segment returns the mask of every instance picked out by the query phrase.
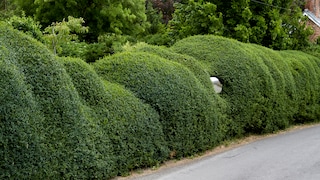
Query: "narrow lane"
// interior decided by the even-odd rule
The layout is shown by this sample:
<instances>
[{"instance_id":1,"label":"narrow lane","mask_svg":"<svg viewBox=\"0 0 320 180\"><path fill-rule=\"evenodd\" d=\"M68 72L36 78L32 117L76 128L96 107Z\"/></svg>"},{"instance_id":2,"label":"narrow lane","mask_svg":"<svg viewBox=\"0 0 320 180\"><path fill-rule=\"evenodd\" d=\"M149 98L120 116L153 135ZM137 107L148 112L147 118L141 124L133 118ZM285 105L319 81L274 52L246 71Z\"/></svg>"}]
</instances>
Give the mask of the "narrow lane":
<instances>
[{"instance_id":1,"label":"narrow lane","mask_svg":"<svg viewBox=\"0 0 320 180\"><path fill-rule=\"evenodd\" d=\"M194 162L189 164L159 171L142 177L134 178L141 180L285 180L320 180L320 125L319 125L308 128L294 131L258 141L215 155Z\"/></svg>"}]
</instances>

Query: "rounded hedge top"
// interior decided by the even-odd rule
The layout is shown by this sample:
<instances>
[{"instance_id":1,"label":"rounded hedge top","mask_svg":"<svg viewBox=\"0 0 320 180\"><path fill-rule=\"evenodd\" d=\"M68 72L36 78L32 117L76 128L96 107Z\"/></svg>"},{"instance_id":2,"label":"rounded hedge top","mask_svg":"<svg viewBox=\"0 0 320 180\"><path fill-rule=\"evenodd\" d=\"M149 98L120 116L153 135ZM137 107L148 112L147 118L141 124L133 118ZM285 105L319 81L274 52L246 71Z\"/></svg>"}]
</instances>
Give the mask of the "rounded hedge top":
<instances>
[{"instance_id":1,"label":"rounded hedge top","mask_svg":"<svg viewBox=\"0 0 320 180\"><path fill-rule=\"evenodd\" d=\"M41 159L44 155L41 150L41 146L40 141L43 135L36 129L41 125L43 118L38 111L39 110L33 98L30 90L26 84L23 75L18 71L16 66L10 63L7 59L8 54L6 49L0 47L0 116L0 167L1 171L0 175L0 179L9 179L13 177L19 179L24 179L41 178L37 173L44 164Z\"/></svg>"},{"instance_id":2,"label":"rounded hedge top","mask_svg":"<svg viewBox=\"0 0 320 180\"><path fill-rule=\"evenodd\" d=\"M202 66L196 59L190 56L184 54L180 54L173 51L165 47L158 46L146 44L147 43L139 43L134 46L126 49L128 50L126 51L139 52L145 52L157 55L168 60L179 63L185 66L191 71L194 73L194 74L206 88L212 90L212 86L210 80L210 75L206 72Z\"/></svg>"},{"instance_id":3,"label":"rounded hedge top","mask_svg":"<svg viewBox=\"0 0 320 180\"><path fill-rule=\"evenodd\" d=\"M297 122L314 121L318 121L320 116L320 108L319 104L320 100L320 76L319 59L313 56L297 51L281 51L280 53L285 61L289 64L289 70L292 74L294 78L295 82L296 89L298 96L297 95L298 109L299 109L294 115L294 117Z\"/></svg>"},{"instance_id":4,"label":"rounded hedge top","mask_svg":"<svg viewBox=\"0 0 320 180\"><path fill-rule=\"evenodd\" d=\"M60 58L60 61L65 65L66 69L72 80L84 104L90 107L94 113L91 119L99 124L106 136L110 137L115 156L116 166L115 172L118 174L128 173L132 169L140 167L153 166L160 162L164 161L169 155L169 151L166 144L157 112L148 105L143 103L140 99L136 98L132 93L120 86L109 82L104 82L96 73L91 66L79 59L65 58Z\"/></svg>"},{"instance_id":5,"label":"rounded hedge top","mask_svg":"<svg viewBox=\"0 0 320 180\"><path fill-rule=\"evenodd\" d=\"M160 120L163 125L165 135L173 155L179 157L203 150L216 143L217 133L217 122L215 104L210 99L208 94L195 76L184 66L174 62L169 61L154 55L146 53L120 53L100 60L93 64L96 71L100 76L109 81L121 84L132 91L141 99L152 106L160 115Z\"/></svg>"},{"instance_id":6,"label":"rounded hedge top","mask_svg":"<svg viewBox=\"0 0 320 180\"><path fill-rule=\"evenodd\" d=\"M70 79L63 66L55 60L54 56L47 50L45 46L31 38L19 32L8 27L4 23L0 22L0 47L5 47L7 50L4 59L6 63L12 65L22 76L24 84L21 85L30 92L28 96L36 103L35 115L40 114L43 120L36 130L44 137L41 140L41 147L44 154L42 157L43 165L34 178L38 177L47 178L77 178L100 177L108 177L108 169L112 164L108 155L98 156L99 150L95 149L95 145L97 138L95 125L90 123L86 118L85 108L81 103L77 93ZM11 172L11 178L19 174L20 168L17 168L17 172ZM8 111L9 106L4 106L7 104L0 104L5 107L4 111ZM15 126L13 130L19 131L20 126ZM12 161L6 159L5 163L12 164ZM108 149L108 143L103 148ZM23 111L28 112L27 106ZM25 104L22 100L20 104ZM5 83L0 85L4 87ZM22 164L28 162L20 162ZM17 163L17 167L21 164ZM36 167L30 166L36 169Z\"/></svg>"},{"instance_id":7,"label":"rounded hedge top","mask_svg":"<svg viewBox=\"0 0 320 180\"><path fill-rule=\"evenodd\" d=\"M192 56L202 63L206 69L210 74L217 75L224 82L223 86L224 88L221 96L226 99L230 107L229 117L234 120L235 124L230 128L231 135L241 135L246 132L254 132L258 133L263 132L269 132L275 130L274 128L283 128L274 126L269 120L277 117L273 115L274 96L277 94L275 81L272 76L268 67L260 57L248 51L254 51L253 47L235 40L209 35L205 35L203 36L195 36L184 39L178 42L171 47L175 52ZM283 125L287 124L285 121ZM282 124L278 126L283 126Z\"/></svg>"}]
</instances>

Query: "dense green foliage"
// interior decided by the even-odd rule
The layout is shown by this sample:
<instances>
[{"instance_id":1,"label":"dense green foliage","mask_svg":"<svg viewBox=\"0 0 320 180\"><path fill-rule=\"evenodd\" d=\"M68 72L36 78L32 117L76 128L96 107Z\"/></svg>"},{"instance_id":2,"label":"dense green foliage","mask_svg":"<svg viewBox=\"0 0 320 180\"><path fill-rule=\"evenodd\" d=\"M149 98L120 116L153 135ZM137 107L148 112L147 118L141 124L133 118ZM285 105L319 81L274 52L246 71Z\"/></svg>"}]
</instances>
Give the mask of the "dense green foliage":
<instances>
[{"instance_id":1,"label":"dense green foliage","mask_svg":"<svg viewBox=\"0 0 320 180\"><path fill-rule=\"evenodd\" d=\"M104 135L110 138L114 150L115 160L117 165L116 174L122 174L127 173L132 169L156 165L161 162L169 156L169 152L164 139L164 135L162 131L162 127L159 121L159 115L149 106L143 103L130 92L118 85L103 81L88 64L79 59L63 58L62 61L64 64L68 73L71 77L72 81L80 96L83 104L84 104L91 108L92 118L103 129Z\"/></svg>"},{"instance_id":2,"label":"dense green foliage","mask_svg":"<svg viewBox=\"0 0 320 180\"><path fill-rule=\"evenodd\" d=\"M206 34L220 35L236 39L240 41L254 43L274 49L296 49L300 50L309 46L309 41L308 37L312 34L312 30L306 27L306 18L302 13L303 11L304 1L292 0L274 0L270 1L244 0L232 0L228 1L210 0L135 0L131 1L101 0L92 1L66 0L46 1L48 0L7 0L0 4L4 17L11 16L21 11L25 12L27 16L39 21L42 27L46 27L56 22L61 22L71 16L77 18L83 18L85 22L85 26L89 26L89 33L81 35L81 39L88 43L97 43L100 35L111 34L122 35L131 37L129 41L143 41L151 44L171 46L176 40L193 35ZM106 54L113 53L110 51L103 53L100 52L99 58Z\"/></svg>"},{"instance_id":3,"label":"dense green foliage","mask_svg":"<svg viewBox=\"0 0 320 180\"><path fill-rule=\"evenodd\" d=\"M41 159L42 154L40 140L42 136L36 129L41 125L43 118L38 112L38 108L33 97L32 96L31 91L26 84L23 75L18 70L16 66L6 59L9 53L5 47L0 46L0 74L1 78L0 95L0 166L1 171L0 176L1 179L7 179L14 178L21 179L26 178L30 179L33 177L40 177L36 174L41 170L39 168L44 165Z\"/></svg>"},{"instance_id":4,"label":"dense green foliage","mask_svg":"<svg viewBox=\"0 0 320 180\"><path fill-rule=\"evenodd\" d=\"M209 2L199 1L200 2L191 0L188 4L184 4L180 3L176 4L176 9L173 15L173 19L170 22L170 33L174 39L182 39L189 36L203 34L209 34L222 35L224 28L222 14L217 12L217 6Z\"/></svg>"},{"instance_id":5,"label":"dense green foliage","mask_svg":"<svg viewBox=\"0 0 320 180\"><path fill-rule=\"evenodd\" d=\"M312 49L307 50L310 54L297 51L275 51L258 45L241 43L235 40L211 35L194 36L181 40L170 48L150 45L143 43L121 47L123 52L106 57L90 65L83 60L67 57L56 57L46 46L33 38L42 37L38 24L31 19L14 17L9 20L16 29L21 29L24 33L15 30L6 23L0 21L0 161L0 179L108 179L118 175L126 175L133 169L155 166L170 158L179 158L201 152L216 146L223 140L252 133L266 133L286 128L292 124L319 121L320 115L320 62L317 51ZM120 48L119 44L112 40L124 42L128 37L115 34L108 34L100 37L99 44L88 50L86 42L72 41L63 44L63 53L86 59L86 54L104 51L102 44ZM222 94L215 94L209 78L216 75L223 84ZM94 60L95 55L88 55Z\"/></svg>"},{"instance_id":6,"label":"dense green foliage","mask_svg":"<svg viewBox=\"0 0 320 180\"><path fill-rule=\"evenodd\" d=\"M298 96L297 97L298 111L294 115L294 120L301 123L311 121L315 121L319 120L320 110L319 112L320 105L319 107L320 97L320 77L319 79L320 74L319 70L320 66L320 61L319 59L301 52L295 51L283 51L279 54L281 54L283 58L288 62L289 66L289 70L292 74L295 80L296 87Z\"/></svg>"},{"instance_id":7,"label":"dense green foliage","mask_svg":"<svg viewBox=\"0 0 320 180\"><path fill-rule=\"evenodd\" d=\"M113 0L109 1L103 0L87 2L89 1L65 0L52 1L40 0L14 0L20 9L21 8L29 16L34 16L36 20L41 22L45 27L49 25L53 22L61 21L69 16L72 16L78 18L83 17L86 23L85 25L90 27L89 34L85 39L89 41L96 41L99 35L107 32L112 33L130 35L136 35L142 32L150 25L146 22L145 7L145 0L139 0L123 1Z\"/></svg>"},{"instance_id":8,"label":"dense green foliage","mask_svg":"<svg viewBox=\"0 0 320 180\"><path fill-rule=\"evenodd\" d=\"M191 71L192 71L197 78L203 85L204 86L209 89L212 90L212 85L210 81L208 72L204 70L204 69L200 63L194 58L190 56L177 53L165 47L151 45L144 43L139 43L135 45L123 48L127 51L140 52L145 52L157 55L165 59L179 63L185 66Z\"/></svg>"},{"instance_id":9,"label":"dense green foliage","mask_svg":"<svg viewBox=\"0 0 320 180\"><path fill-rule=\"evenodd\" d=\"M276 99L275 104L278 109L274 111L275 115L276 115L285 119L288 119L291 124L293 120L293 117L298 110L298 95L296 87L296 82L292 74L289 70L290 69L289 65L283 58L278 51L274 51L270 49L261 46L250 44L247 49L251 49L247 52L253 54L254 54L263 60L264 64L266 64L276 84L276 90L277 94L273 97Z\"/></svg>"},{"instance_id":10,"label":"dense green foliage","mask_svg":"<svg viewBox=\"0 0 320 180\"><path fill-rule=\"evenodd\" d=\"M228 130L227 126L230 124L230 119L226 119L226 114L227 106L226 101L219 96L215 93L212 87L212 83L208 77L214 76L214 74L210 74L205 70L200 62L194 58L190 56L183 54L176 53L168 48L159 46L149 45L145 43L139 43L134 46L123 48L127 51L141 52L145 52L160 56L161 57L168 60L179 63L183 65L189 69L195 76L206 90L208 94L208 98L212 98L218 110L219 111L215 112L220 124L218 126L219 130L217 130L217 134L221 136L221 141Z\"/></svg>"},{"instance_id":11,"label":"dense green foliage","mask_svg":"<svg viewBox=\"0 0 320 180\"><path fill-rule=\"evenodd\" d=\"M88 113L85 106L81 104L79 97L69 77L61 64L57 62L52 54L43 45L28 37L11 29L6 27L6 24L0 23L0 46L7 48L7 53L3 60L5 62L12 65L22 76L25 87L31 91L27 96L30 96L30 101L34 100L37 108L28 111L35 111L34 115L36 123L41 125L33 124L33 120L29 122L31 127L37 126L35 134L40 133L43 137L41 140L41 150L44 154L41 158L43 164L40 169L36 166L29 167L38 170L32 178L39 177L57 178L62 177L68 178L103 177L107 177L111 175L114 164L111 160L112 151L108 137L101 136L99 132L99 127L87 120ZM19 117L19 114L12 114L7 118L9 122L11 118ZM43 121L36 121L37 114L41 115ZM11 172L10 177L19 174L19 170L16 172ZM2 165L12 164L9 158ZM20 164L29 162L29 158L20 159L26 161ZM7 105L7 109L3 109L4 112L11 111ZM3 141L8 141L8 137L2 137ZM22 142L11 142L15 144L19 144ZM7 83L2 83L2 88ZM24 127L14 126L20 129ZM6 103L0 104L5 107ZM24 104L22 100L21 107Z\"/></svg>"},{"instance_id":12,"label":"dense green foliage","mask_svg":"<svg viewBox=\"0 0 320 180\"><path fill-rule=\"evenodd\" d=\"M152 106L160 115L160 120L163 126L163 130L170 149L175 156L179 157L189 155L206 149L215 145L218 141L219 134L218 127L219 120L217 115L218 111L217 106L192 72L185 67L177 63L166 60L154 55L146 53L121 53L105 58L94 63L95 70L101 76L108 81L120 83L132 91L141 99Z\"/></svg>"},{"instance_id":13,"label":"dense green foliage","mask_svg":"<svg viewBox=\"0 0 320 180\"><path fill-rule=\"evenodd\" d=\"M13 16L8 19L8 24L9 24L14 28L27 34L31 36L39 41L43 42L43 35L40 29L41 28L40 24L36 22L30 17L26 17L24 16L20 17L16 16Z\"/></svg>"},{"instance_id":14,"label":"dense green foliage","mask_svg":"<svg viewBox=\"0 0 320 180\"><path fill-rule=\"evenodd\" d=\"M177 8L173 15L173 19L169 22L174 26L171 29L174 39L180 39L187 36L199 34L218 34L236 39L243 42L249 42L254 43L275 49L301 49L307 46L309 42L308 38L312 33L311 29L307 28L305 22L306 18L302 14L302 6L301 2L296 0L275 0L271 1L237 0L224 1L218 0L189 0L189 1L177 4Z\"/></svg>"},{"instance_id":15,"label":"dense green foliage","mask_svg":"<svg viewBox=\"0 0 320 180\"><path fill-rule=\"evenodd\" d=\"M304 54L297 57L298 52L294 52L286 58L294 57L294 60L287 61L278 52L274 51L254 45L240 43L234 40L213 36L194 36L180 41L171 48L180 53L189 55L199 60L210 74L214 74L222 79L224 83L222 98L225 98L230 106L228 114L229 118L233 119L234 123L230 128L231 136L236 135L242 135L249 132L259 133L264 132L270 132L287 127L293 120L292 118L304 112L310 116L313 116L312 120L316 120L317 114L314 109L320 110L315 103L319 101L318 80L319 74L316 73L317 65L313 62L320 61L315 58ZM302 68L311 74L302 76L311 83L310 87L305 86L301 87L298 83L300 79L293 73L289 75L290 66L298 68L298 64L293 66L292 63L297 63L304 64ZM303 97L302 92L307 93L306 96L311 99L305 103L309 105L304 110L299 98ZM308 89L299 93L300 88L308 88ZM310 59L301 57L306 56ZM305 72L301 69L301 73ZM299 73L299 76L304 75Z\"/></svg>"}]
</instances>

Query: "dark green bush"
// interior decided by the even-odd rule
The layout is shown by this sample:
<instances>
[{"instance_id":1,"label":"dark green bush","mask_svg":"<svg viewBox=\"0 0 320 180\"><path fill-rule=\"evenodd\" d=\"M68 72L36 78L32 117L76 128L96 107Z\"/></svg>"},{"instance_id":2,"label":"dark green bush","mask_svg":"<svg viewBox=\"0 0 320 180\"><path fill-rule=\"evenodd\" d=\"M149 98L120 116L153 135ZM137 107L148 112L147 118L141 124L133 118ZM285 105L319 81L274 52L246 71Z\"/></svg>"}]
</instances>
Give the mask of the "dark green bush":
<instances>
[{"instance_id":1,"label":"dark green bush","mask_svg":"<svg viewBox=\"0 0 320 180\"><path fill-rule=\"evenodd\" d=\"M301 123L311 121L318 121L320 116L320 104L319 106L320 98L320 79L319 59L315 57L302 52L296 51L280 51L282 57L286 60L290 67L289 70L292 74L294 78L298 96L297 99L298 107L298 111L294 114L294 118L297 123Z\"/></svg>"},{"instance_id":2,"label":"dark green bush","mask_svg":"<svg viewBox=\"0 0 320 180\"><path fill-rule=\"evenodd\" d=\"M223 93L220 95L227 100L229 107L228 116L235 121L230 127L231 136L235 135L240 136L245 133L252 132L256 133L269 132L286 126L287 122L284 122L277 125L277 121L273 119L278 117L274 114L274 108L276 107L275 100L277 89L275 81L268 67L260 57L249 52L255 51L252 47L234 40L210 35L205 36L194 36L180 41L173 45L172 49L177 52L182 54L186 54L194 57L202 63L206 71L219 77L223 80Z\"/></svg>"},{"instance_id":3,"label":"dark green bush","mask_svg":"<svg viewBox=\"0 0 320 180\"><path fill-rule=\"evenodd\" d=\"M43 155L41 151L41 145L40 141L42 136L37 129L41 124L43 117L39 113L37 105L35 102L30 90L24 80L23 74L17 70L16 66L10 63L7 59L8 54L9 54L5 48L0 46L0 124L0 179L23 179L42 178L37 174L40 169L44 165L41 159Z\"/></svg>"},{"instance_id":4,"label":"dark green bush","mask_svg":"<svg viewBox=\"0 0 320 180\"><path fill-rule=\"evenodd\" d=\"M157 55L168 60L179 63L183 65L189 69L196 77L201 83L206 90L207 90L208 96L207 98L213 100L216 105L216 110L215 114L216 114L220 123L218 127L221 128L220 131L226 131L226 126L229 126L230 120L226 116L226 112L227 106L226 101L219 96L215 93L210 79L211 76L217 76L214 74L209 74L196 59L190 56L182 54L176 53L168 48L159 46L149 45L145 43L139 43L134 46L130 47L126 49L127 51L140 52L145 52ZM226 134L225 132L221 132L220 134ZM223 139L224 137L218 138Z\"/></svg>"},{"instance_id":5,"label":"dark green bush","mask_svg":"<svg viewBox=\"0 0 320 180\"><path fill-rule=\"evenodd\" d=\"M93 64L96 71L100 76L109 81L119 83L134 92L136 96L152 106L160 114L160 118L172 156L180 157L193 154L196 152L204 150L216 145L219 136L218 131L218 120L216 116L216 104L210 100L207 92L192 72L188 70L185 66L172 62L151 54L145 53L120 53L100 60Z\"/></svg>"},{"instance_id":6,"label":"dark green bush","mask_svg":"<svg viewBox=\"0 0 320 180\"><path fill-rule=\"evenodd\" d=\"M150 34L152 35L147 35L141 38L140 41L146 42L146 43L155 45L168 46L172 44L173 44L174 40L175 39L171 39L173 38L169 36L168 32L160 32L162 33Z\"/></svg>"},{"instance_id":7,"label":"dark green bush","mask_svg":"<svg viewBox=\"0 0 320 180\"><path fill-rule=\"evenodd\" d=\"M95 72L91 67L80 59L64 58L60 58L60 61L64 64L69 75L71 76L73 83L81 97L82 103L90 107L94 113L94 120L102 127L104 132L111 140L113 146L115 158L117 174L124 174L135 168L148 167L156 165L162 162L169 157L169 151L164 140L164 136L157 112L148 105L143 103L130 92L118 85L103 81Z\"/></svg>"},{"instance_id":8,"label":"dark green bush","mask_svg":"<svg viewBox=\"0 0 320 180\"><path fill-rule=\"evenodd\" d=\"M83 58L86 62L91 63L89 62L94 62L105 56L109 55L114 53L114 50L110 47L107 46L103 43L91 43L93 44L88 44L87 49L85 50Z\"/></svg>"},{"instance_id":9,"label":"dark green bush","mask_svg":"<svg viewBox=\"0 0 320 180\"><path fill-rule=\"evenodd\" d=\"M44 137L41 140L41 150L44 155L40 157L43 161L43 166L39 168L31 166L37 170L35 177L42 177L45 179L74 179L101 178L110 177L115 163L110 160L112 150L108 138L100 135L100 130L95 124L88 120L90 113L87 108L82 104L69 76L66 72L62 64L58 63L50 52L42 44L27 36L17 31L7 27L5 23L0 22L0 47L5 47L7 50L4 58L7 63L22 75L25 88L30 90L30 94L34 97L29 100L36 102L37 111L33 114L41 114L44 120L36 123L42 123L36 130ZM15 172L5 169L1 170L8 172L12 179L19 179L17 175L25 173L19 167L29 162L17 162L14 166ZM30 95L27 94L21 97L21 108L19 111L31 112L28 108L22 109L26 103L24 99ZM9 112L12 107L7 104L11 102L1 102L2 112ZM11 129L13 132L25 127L25 123L22 120L21 127L19 123ZM8 164L12 164L11 159L6 159L4 163ZM7 168L11 168L10 165L1 165ZM30 124L31 128L38 124ZM3 87L10 86L10 85L0 85ZM21 161L26 161L26 158L22 158ZM3 141L8 141L6 136ZM22 142L14 142L19 145ZM17 154L20 152L12 152ZM12 86L13 90L16 87Z\"/></svg>"},{"instance_id":10,"label":"dark green bush","mask_svg":"<svg viewBox=\"0 0 320 180\"><path fill-rule=\"evenodd\" d=\"M58 55L62 57L68 57L81 58L85 57L85 55L87 51L89 44L88 44L84 42L80 42L72 41L70 42L62 43L61 46L61 52L57 52L59 53Z\"/></svg>"},{"instance_id":11,"label":"dark green bush","mask_svg":"<svg viewBox=\"0 0 320 180\"><path fill-rule=\"evenodd\" d=\"M194 73L194 74L207 89L213 90L211 82L209 73L205 71L201 64L194 58L190 56L176 53L168 48L164 47L151 45L144 43L138 43L136 45L126 49L127 51L140 52L145 52L157 55L168 60L172 61L177 62L185 66L191 71Z\"/></svg>"},{"instance_id":12,"label":"dark green bush","mask_svg":"<svg viewBox=\"0 0 320 180\"><path fill-rule=\"evenodd\" d=\"M268 126L266 132L271 132L275 130L287 128L293 120L293 116L297 110L297 94L294 80L292 74L290 73L288 64L284 61L279 52L258 45L252 44L245 44L242 48L246 50L249 54L253 55L255 59L260 58L267 67L272 77L276 92L271 94L269 101L272 101L272 116L267 119L269 127Z\"/></svg>"}]
</instances>

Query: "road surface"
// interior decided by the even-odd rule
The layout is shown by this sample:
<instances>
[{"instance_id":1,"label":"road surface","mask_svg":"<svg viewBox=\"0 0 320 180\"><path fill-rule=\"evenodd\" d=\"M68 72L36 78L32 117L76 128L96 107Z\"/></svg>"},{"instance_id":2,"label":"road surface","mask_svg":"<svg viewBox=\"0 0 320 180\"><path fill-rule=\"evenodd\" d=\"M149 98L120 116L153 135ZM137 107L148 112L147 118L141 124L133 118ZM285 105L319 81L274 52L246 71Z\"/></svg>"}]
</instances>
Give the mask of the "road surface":
<instances>
[{"instance_id":1,"label":"road surface","mask_svg":"<svg viewBox=\"0 0 320 180\"><path fill-rule=\"evenodd\" d=\"M264 139L245 145L230 150L219 154L213 155L197 161L184 165L158 171L151 174L140 177L130 178L136 180L320 180L320 125L316 125L305 129L293 131L276 136Z\"/></svg>"}]
</instances>

